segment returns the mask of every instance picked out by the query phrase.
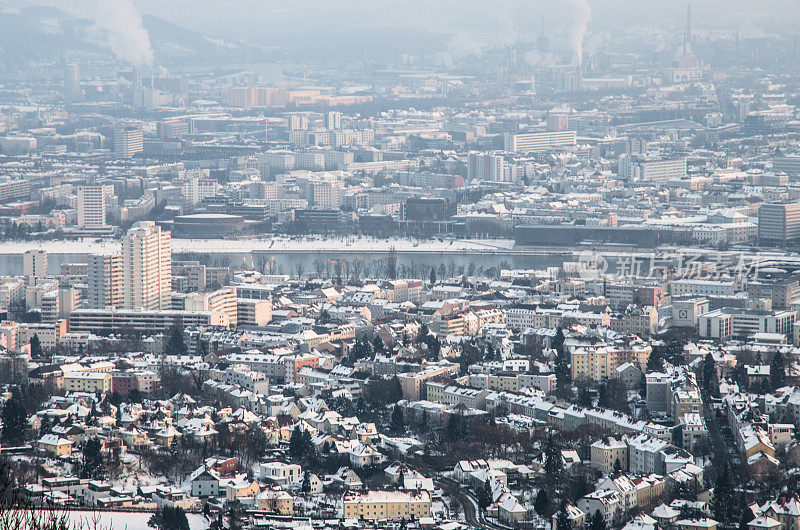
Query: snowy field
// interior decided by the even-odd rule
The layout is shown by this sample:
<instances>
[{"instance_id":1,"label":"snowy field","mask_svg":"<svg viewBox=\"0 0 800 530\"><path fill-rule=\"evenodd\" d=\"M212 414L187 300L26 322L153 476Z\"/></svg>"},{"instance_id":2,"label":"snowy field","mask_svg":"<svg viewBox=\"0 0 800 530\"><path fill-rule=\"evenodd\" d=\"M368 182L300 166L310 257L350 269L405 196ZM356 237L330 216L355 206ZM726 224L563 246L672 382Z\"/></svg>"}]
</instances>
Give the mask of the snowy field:
<instances>
[{"instance_id":1,"label":"snowy field","mask_svg":"<svg viewBox=\"0 0 800 530\"><path fill-rule=\"evenodd\" d=\"M93 528L96 519L103 530L153 530L148 525L148 521L152 514L143 512L101 512L79 511L69 511L70 520L75 524L80 524L82 528ZM209 522L203 515L190 513L187 517L189 524L191 530L207 530L209 526Z\"/></svg>"}]
</instances>

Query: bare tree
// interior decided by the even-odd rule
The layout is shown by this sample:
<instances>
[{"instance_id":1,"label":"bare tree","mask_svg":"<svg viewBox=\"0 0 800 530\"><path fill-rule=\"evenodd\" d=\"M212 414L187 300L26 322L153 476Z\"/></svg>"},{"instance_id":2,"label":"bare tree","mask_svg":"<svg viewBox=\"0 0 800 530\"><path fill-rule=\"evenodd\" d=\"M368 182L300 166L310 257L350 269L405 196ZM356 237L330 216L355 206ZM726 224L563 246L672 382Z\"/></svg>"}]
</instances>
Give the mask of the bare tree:
<instances>
[{"instance_id":1,"label":"bare tree","mask_svg":"<svg viewBox=\"0 0 800 530\"><path fill-rule=\"evenodd\" d=\"M362 261L358 259L352 261L350 268L349 274L351 279L355 281L359 281L361 277L364 272L364 265Z\"/></svg>"},{"instance_id":2,"label":"bare tree","mask_svg":"<svg viewBox=\"0 0 800 530\"><path fill-rule=\"evenodd\" d=\"M392 246L389 251L389 254L386 260L386 276L390 279L396 279L397 275L398 255L396 249Z\"/></svg>"},{"instance_id":3,"label":"bare tree","mask_svg":"<svg viewBox=\"0 0 800 530\"><path fill-rule=\"evenodd\" d=\"M312 264L315 275L318 278L322 278L324 273L326 272L326 262L321 257L317 257Z\"/></svg>"}]
</instances>

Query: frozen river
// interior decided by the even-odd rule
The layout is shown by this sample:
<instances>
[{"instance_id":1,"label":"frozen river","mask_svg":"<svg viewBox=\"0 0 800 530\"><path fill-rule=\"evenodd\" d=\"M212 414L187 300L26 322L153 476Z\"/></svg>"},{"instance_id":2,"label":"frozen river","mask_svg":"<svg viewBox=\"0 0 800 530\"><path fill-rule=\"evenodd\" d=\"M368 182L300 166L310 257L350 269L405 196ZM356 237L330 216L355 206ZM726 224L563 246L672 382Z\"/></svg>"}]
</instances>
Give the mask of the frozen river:
<instances>
[{"instance_id":1,"label":"frozen river","mask_svg":"<svg viewBox=\"0 0 800 530\"><path fill-rule=\"evenodd\" d=\"M558 265L571 254L554 250L516 249L513 240L502 239L490 240L387 239L361 238L353 236L344 238L291 238L223 240L172 239L172 248L176 259L199 259L210 265L232 265L243 264L261 268L270 261L274 272L295 273L300 265L307 275L313 272L316 263L339 259L362 262L365 266L372 263L377 270L380 260L386 260L393 248L397 253L397 265L429 270L442 264L448 267L468 267L472 264L476 268L500 267L504 262L514 268L539 268ZM87 254L120 252L120 242L116 240L101 240L89 239L84 241L0 242L0 275L22 274L22 254L29 249L41 249L49 252L48 266L50 274L57 274L62 263L85 263Z\"/></svg>"}]
</instances>

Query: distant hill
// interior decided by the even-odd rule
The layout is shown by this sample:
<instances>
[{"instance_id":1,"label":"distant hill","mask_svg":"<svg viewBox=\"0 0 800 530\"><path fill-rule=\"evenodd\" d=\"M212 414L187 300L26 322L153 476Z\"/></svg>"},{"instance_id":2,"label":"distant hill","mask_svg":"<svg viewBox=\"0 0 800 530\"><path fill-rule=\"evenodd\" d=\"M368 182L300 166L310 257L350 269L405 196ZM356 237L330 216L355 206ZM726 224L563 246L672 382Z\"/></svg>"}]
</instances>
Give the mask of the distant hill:
<instances>
[{"instance_id":1,"label":"distant hill","mask_svg":"<svg viewBox=\"0 0 800 530\"><path fill-rule=\"evenodd\" d=\"M89 22L72 16L57 8L42 6L32 6L18 9L0 9L0 68L16 69L30 61L48 63L88 55L114 60L109 50L90 41L86 37ZM145 15L142 20L144 28L148 31L157 64L168 66L174 64L228 64L232 62L265 59L269 54L268 48L251 45L247 43L212 40L201 34L155 16Z\"/></svg>"}]
</instances>

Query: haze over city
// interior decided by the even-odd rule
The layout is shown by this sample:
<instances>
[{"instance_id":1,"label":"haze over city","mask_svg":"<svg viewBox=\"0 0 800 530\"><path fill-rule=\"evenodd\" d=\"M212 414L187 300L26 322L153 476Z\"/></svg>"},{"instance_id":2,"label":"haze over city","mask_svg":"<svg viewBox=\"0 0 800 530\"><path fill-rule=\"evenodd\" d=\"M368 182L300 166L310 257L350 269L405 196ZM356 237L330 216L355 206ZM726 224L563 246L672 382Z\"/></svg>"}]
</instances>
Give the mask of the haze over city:
<instances>
[{"instance_id":1,"label":"haze over city","mask_svg":"<svg viewBox=\"0 0 800 530\"><path fill-rule=\"evenodd\" d=\"M798 530L800 526L800 6L796 0L578 0L265 2L253 0L7 0L0 5L0 530L469 529L513 530Z\"/></svg>"}]
</instances>

